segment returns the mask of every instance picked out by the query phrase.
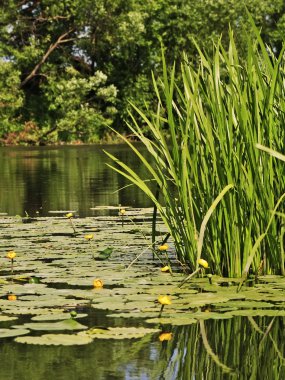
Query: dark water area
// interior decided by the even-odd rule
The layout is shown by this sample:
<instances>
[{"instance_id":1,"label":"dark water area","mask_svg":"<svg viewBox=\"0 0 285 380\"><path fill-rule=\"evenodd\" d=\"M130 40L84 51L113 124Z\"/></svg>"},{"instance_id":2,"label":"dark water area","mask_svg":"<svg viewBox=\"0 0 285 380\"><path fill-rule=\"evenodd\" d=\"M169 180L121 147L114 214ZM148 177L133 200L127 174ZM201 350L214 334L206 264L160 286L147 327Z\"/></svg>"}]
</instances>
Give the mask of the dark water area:
<instances>
[{"instance_id":1,"label":"dark water area","mask_svg":"<svg viewBox=\"0 0 285 380\"><path fill-rule=\"evenodd\" d=\"M151 205L150 201L134 186L129 186L121 191L117 191L130 183L106 165L112 162L102 150L106 150L135 169L138 174L144 177L146 173L136 157L126 145L80 145L78 146L31 147L0 147L0 175L1 179L0 194L0 212L10 215L19 215L24 216L26 211L31 217L36 215L45 216L50 215L49 211L64 210L73 210L81 217L97 215L91 208L98 206L118 206L119 204L137 207L147 207Z\"/></svg>"}]
</instances>

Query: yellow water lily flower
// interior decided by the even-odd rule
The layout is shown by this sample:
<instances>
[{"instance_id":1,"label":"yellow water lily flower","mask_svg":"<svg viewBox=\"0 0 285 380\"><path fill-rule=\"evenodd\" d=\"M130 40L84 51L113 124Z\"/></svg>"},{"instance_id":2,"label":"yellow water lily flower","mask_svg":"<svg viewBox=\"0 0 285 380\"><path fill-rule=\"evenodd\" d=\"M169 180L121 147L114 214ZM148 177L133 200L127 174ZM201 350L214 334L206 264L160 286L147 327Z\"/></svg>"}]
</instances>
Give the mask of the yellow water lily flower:
<instances>
[{"instance_id":1,"label":"yellow water lily flower","mask_svg":"<svg viewBox=\"0 0 285 380\"><path fill-rule=\"evenodd\" d=\"M122 216L123 215L126 213L126 210L124 209L120 209L119 212Z\"/></svg>"},{"instance_id":2,"label":"yellow water lily flower","mask_svg":"<svg viewBox=\"0 0 285 380\"><path fill-rule=\"evenodd\" d=\"M100 279L95 279L93 282L93 287L96 288L103 288L103 281Z\"/></svg>"},{"instance_id":3,"label":"yellow water lily flower","mask_svg":"<svg viewBox=\"0 0 285 380\"><path fill-rule=\"evenodd\" d=\"M9 294L7 297L7 298L9 301L13 301L17 300L17 296L13 294Z\"/></svg>"},{"instance_id":4,"label":"yellow water lily flower","mask_svg":"<svg viewBox=\"0 0 285 380\"><path fill-rule=\"evenodd\" d=\"M170 297L166 295L162 295L158 297L158 302L162 305L171 305L172 302L171 301Z\"/></svg>"},{"instance_id":5,"label":"yellow water lily flower","mask_svg":"<svg viewBox=\"0 0 285 380\"><path fill-rule=\"evenodd\" d=\"M209 265L207 261L203 259L199 259L198 262L199 265L206 269L209 268Z\"/></svg>"},{"instance_id":6,"label":"yellow water lily flower","mask_svg":"<svg viewBox=\"0 0 285 380\"><path fill-rule=\"evenodd\" d=\"M169 272L170 271L170 267L169 266L165 266L161 268L161 272Z\"/></svg>"},{"instance_id":7,"label":"yellow water lily flower","mask_svg":"<svg viewBox=\"0 0 285 380\"><path fill-rule=\"evenodd\" d=\"M9 251L6 256L7 258L13 260L16 256L16 252L12 251Z\"/></svg>"},{"instance_id":8,"label":"yellow water lily flower","mask_svg":"<svg viewBox=\"0 0 285 380\"><path fill-rule=\"evenodd\" d=\"M74 216L73 213L69 212L71 213L67 213L65 216L70 219L71 218L75 217Z\"/></svg>"},{"instance_id":9,"label":"yellow water lily flower","mask_svg":"<svg viewBox=\"0 0 285 380\"><path fill-rule=\"evenodd\" d=\"M91 240L95 237L94 236L93 234L88 234L84 236L85 239L90 241Z\"/></svg>"},{"instance_id":10,"label":"yellow water lily flower","mask_svg":"<svg viewBox=\"0 0 285 380\"><path fill-rule=\"evenodd\" d=\"M164 244L160 246L159 245L158 250L162 252L163 251L165 251L170 247L166 244Z\"/></svg>"},{"instance_id":11,"label":"yellow water lily flower","mask_svg":"<svg viewBox=\"0 0 285 380\"><path fill-rule=\"evenodd\" d=\"M164 341L170 341L172 339L173 335L172 333L161 333L159 336L159 341L163 342Z\"/></svg>"}]
</instances>

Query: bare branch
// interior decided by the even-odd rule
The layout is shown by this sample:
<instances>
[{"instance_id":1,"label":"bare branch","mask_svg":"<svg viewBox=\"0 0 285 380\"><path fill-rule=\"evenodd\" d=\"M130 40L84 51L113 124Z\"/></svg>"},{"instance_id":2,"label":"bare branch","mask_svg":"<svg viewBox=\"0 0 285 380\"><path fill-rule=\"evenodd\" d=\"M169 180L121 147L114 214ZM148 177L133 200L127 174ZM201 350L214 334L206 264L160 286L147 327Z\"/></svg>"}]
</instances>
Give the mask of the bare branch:
<instances>
[{"instance_id":1,"label":"bare branch","mask_svg":"<svg viewBox=\"0 0 285 380\"><path fill-rule=\"evenodd\" d=\"M25 86L37 73L38 71L45 62L50 55L59 45L70 41L74 39L66 39L66 37L75 29L72 29L67 32L58 37L58 38L55 42L51 44L39 62L34 68L28 76L24 79L20 85L21 88Z\"/></svg>"}]
</instances>

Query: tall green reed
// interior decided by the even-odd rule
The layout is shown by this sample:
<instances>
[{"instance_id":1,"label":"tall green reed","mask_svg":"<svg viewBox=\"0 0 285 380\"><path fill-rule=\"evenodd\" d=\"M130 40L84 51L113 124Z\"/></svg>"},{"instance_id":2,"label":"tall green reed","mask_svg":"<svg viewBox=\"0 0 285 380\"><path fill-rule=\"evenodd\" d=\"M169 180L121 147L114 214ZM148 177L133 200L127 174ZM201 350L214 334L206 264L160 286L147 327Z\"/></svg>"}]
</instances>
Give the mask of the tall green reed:
<instances>
[{"instance_id":1,"label":"tall green reed","mask_svg":"<svg viewBox=\"0 0 285 380\"><path fill-rule=\"evenodd\" d=\"M284 48L277 59L263 42L256 27L252 24L256 41L248 41L246 59L242 59L238 53L233 34L229 31L229 45L226 50L219 41L212 56L206 55L197 44L198 59L195 65L190 63L185 53L178 75L175 66L169 69L162 55L163 74L161 79L152 79L158 102L156 114L151 117L133 105L132 121L129 125L130 130L146 147L149 156L144 156L135 144L122 137L140 159L148 174L148 178L140 178L133 169L109 154L116 164L110 166L140 188L153 202L173 238L178 260L193 270L197 268L197 262L201 256L208 261L213 272L221 275L240 276L251 268L256 272L279 273L284 266L280 235L282 228L281 219L272 213L278 199L285 190L285 167L271 156L265 155L254 145L260 144L282 151L285 139L285 85L285 66L283 60ZM151 185L153 181L160 190L161 196L157 197ZM147 134L143 133L142 123L147 127ZM279 200L278 208L283 206Z\"/></svg>"}]
</instances>

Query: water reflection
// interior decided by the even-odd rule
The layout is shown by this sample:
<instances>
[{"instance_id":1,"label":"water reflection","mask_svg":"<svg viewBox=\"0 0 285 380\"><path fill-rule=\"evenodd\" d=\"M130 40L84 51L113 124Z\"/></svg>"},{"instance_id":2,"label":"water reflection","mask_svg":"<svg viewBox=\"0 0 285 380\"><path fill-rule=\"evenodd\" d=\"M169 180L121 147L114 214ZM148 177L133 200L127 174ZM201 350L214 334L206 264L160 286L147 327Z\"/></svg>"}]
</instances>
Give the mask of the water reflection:
<instances>
[{"instance_id":1,"label":"water reflection","mask_svg":"<svg viewBox=\"0 0 285 380\"><path fill-rule=\"evenodd\" d=\"M144 175L144 169L125 145L110 145L106 146L98 145L96 146L34 147L0 147L0 172L1 176L0 199L0 212L6 212L10 215L24 215L25 211L33 217L37 212L43 216L48 215L48 210L76 210L81 217L93 215L95 213L90 208L103 205L116 206L120 204L129 205L137 207L150 207L150 202L134 185L119 192L115 192L127 184L126 180L107 166L107 162L112 163L103 152L104 148L134 168L138 174Z\"/></svg>"},{"instance_id":2,"label":"water reflection","mask_svg":"<svg viewBox=\"0 0 285 380\"><path fill-rule=\"evenodd\" d=\"M1 378L9 380L14 379L44 380L53 375L59 380L88 380L92 379L131 380L200 380L205 379L209 380L230 379L249 380L284 379L285 369L284 350L285 346L283 337L284 325L284 318L278 318L272 319L259 317L254 320L249 318L235 318L227 320L205 321L205 329L207 337L207 344L201 333L201 324L172 328L173 340L160 342L157 335L146 336L140 339L122 340L97 340L93 343L85 346L75 347L53 346L55 347L15 344L10 340L2 341L0 353L1 367ZM230 367L232 371L228 372L224 366Z\"/></svg>"},{"instance_id":3,"label":"water reflection","mask_svg":"<svg viewBox=\"0 0 285 380\"><path fill-rule=\"evenodd\" d=\"M254 318L236 317L229 320L207 321L200 321L195 325L178 329L173 340L166 349L164 362L167 363L161 379L193 379L202 380L233 379L246 380L285 379L285 347L282 332L284 328L284 318L275 317L271 318L260 317Z\"/></svg>"}]
</instances>

